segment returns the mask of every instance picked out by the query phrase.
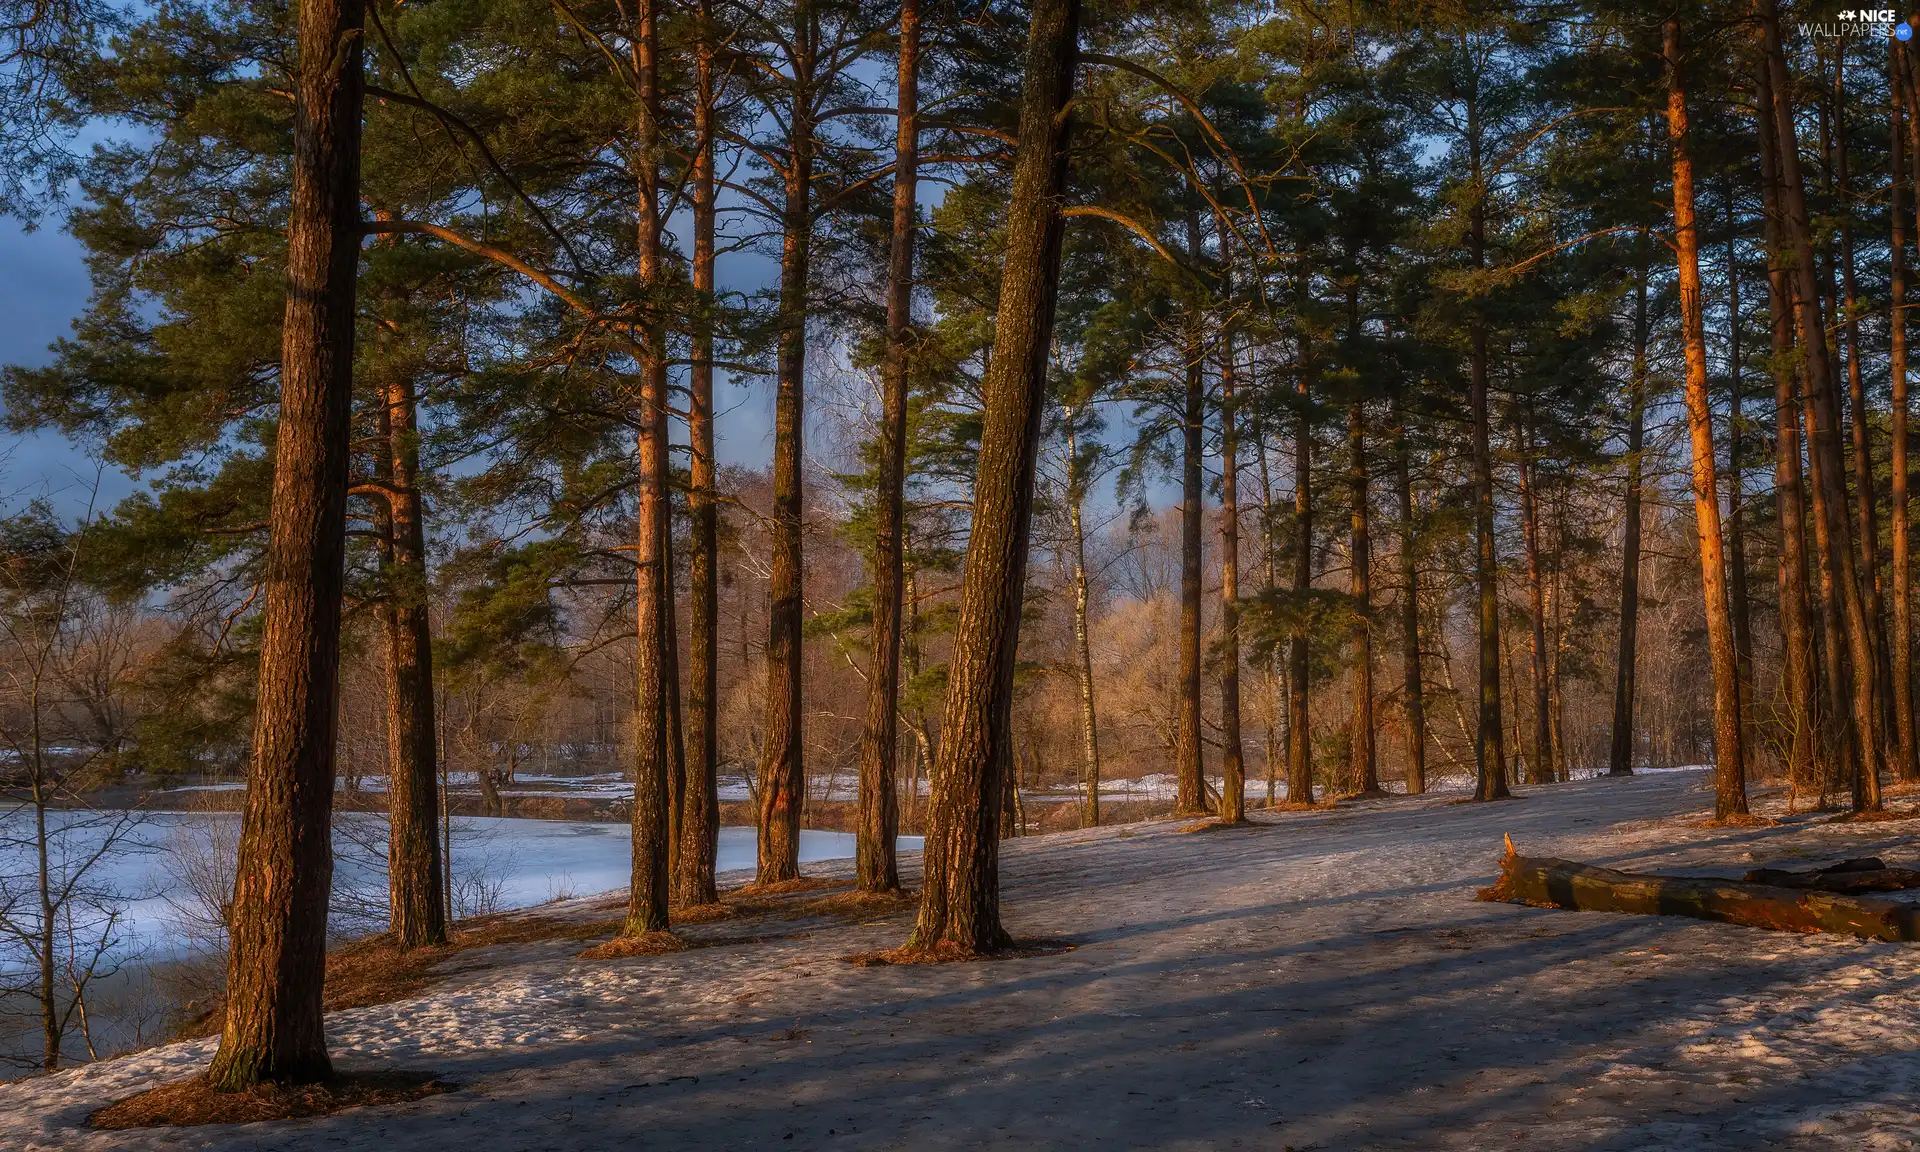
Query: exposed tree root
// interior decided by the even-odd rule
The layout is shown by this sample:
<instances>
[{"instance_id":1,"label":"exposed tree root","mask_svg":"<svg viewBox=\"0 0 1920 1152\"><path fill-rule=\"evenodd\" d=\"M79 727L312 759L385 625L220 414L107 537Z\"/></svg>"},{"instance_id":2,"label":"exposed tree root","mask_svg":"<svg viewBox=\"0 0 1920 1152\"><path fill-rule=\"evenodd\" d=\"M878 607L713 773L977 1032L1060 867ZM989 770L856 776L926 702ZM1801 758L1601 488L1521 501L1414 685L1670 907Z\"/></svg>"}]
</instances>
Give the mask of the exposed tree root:
<instances>
[{"instance_id":1,"label":"exposed tree root","mask_svg":"<svg viewBox=\"0 0 1920 1152\"><path fill-rule=\"evenodd\" d=\"M89 1115L88 1124L95 1129L116 1130L151 1127L249 1123L323 1116L352 1108L405 1103L458 1088L428 1073L388 1072L343 1073L323 1083L303 1085L264 1084L241 1092L217 1092L203 1076L167 1084L115 1102Z\"/></svg>"}]
</instances>

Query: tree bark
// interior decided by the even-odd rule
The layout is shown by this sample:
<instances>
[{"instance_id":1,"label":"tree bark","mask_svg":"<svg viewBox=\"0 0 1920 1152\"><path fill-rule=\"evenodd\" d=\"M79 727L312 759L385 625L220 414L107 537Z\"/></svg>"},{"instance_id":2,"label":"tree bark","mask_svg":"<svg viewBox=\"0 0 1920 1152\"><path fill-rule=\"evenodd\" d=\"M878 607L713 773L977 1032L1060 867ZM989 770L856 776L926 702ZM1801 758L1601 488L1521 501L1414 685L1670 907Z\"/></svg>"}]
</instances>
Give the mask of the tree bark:
<instances>
[{"instance_id":1,"label":"tree bark","mask_svg":"<svg viewBox=\"0 0 1920 1152\"><path fill-rule=\"evenodd\" d=\"M1506 780L1501 691L1501 652L1491 430L1488 399L1489 381L1488 333L1482 305L1473 303L1469 319L1470 361L1469 407L1472 424L1472 468L1476 546L1475 575L1479 617L1478 662L1478 717L1475 751L1477 781L1476 800L1500 800L1511 795ZM1486 190L1482 167L1478 100L1468 101L1468 136L1471 180L1475 191L1470 212L1468 238L1473 268L1485 268L1485 224Z\"/></svg>"},{"instance_id":2,"label":"tree bark","mask_svg":"<svg viewBox=\"0 0 1920 1152\"><path fill-rule=\"evenodd\" d=\"M296 80L280 404L266 569L256 717L231 919L226 1013L208 1079L217 1090L241 1090L263 1081L306 1082L330 1076L322 1014L327 905L332 871L330 824L335 771L337 680L343 583L356 287L360 243L359 154L362 106L362 4L357 0L308 0L297 12L299 62Z\"/></svg>"},{"instance_id":3,"label":"tree bark","mask_svg":"<svg viewBox=\"0 0 1920 1152\"><path fill-rule=\"evenodd\" d=\"M668 929L673 833L669 697L675 690L668 657L672 621L668 575L670 526L669 461L662 257L659 172L654 160L660 147L657 18L656 0L637 0L629 55L638 86L636 126L636 279L641 298L639 393L633 410L639 478L636 535L636 647L635 790L632 811L632 878L623 933L632 937Z\"/></svg>"},{"instance_id":4,"label":"tree bark","mask_svg":"<svg viewBox=\"0 0 1920 1152\"><path fill-rule=\"evenodd\" d=\"M1902 180L1920 180L1920 119L1913 102L1911 63L1900 42L1889 40L1892 82L1890 217L1892 221L1890 307L1891 425L1891 592L1893 600L1893 630L1888 642L1892 694L1895 717L1895 772L1903 782L1920 779L1913 700L1910 513L1909 506L1910 465L1908 460L1909 384L1907 376L1906 304L1906 223L1901 200Z\"/></svg>"},{"instance_id":5,"label":"tree bark","mask_svg":"<svg viewBox=\"0 0 1920 1152\"><path fill-rule=\"evenodd\" d=\"M446 942L445 898L441 886L438 774L423 504L420 490L417 409L412 377L406 372L395 372L385 381L385 403L389 483L387 545L389 584L385 606L388 686L390 927L396 944L407 949Z\"/></svg>"},{"instance_id":6,"label":"tree bark","mask_svg":"<svg viewBox=\"0 0 1920 1152\"><path fill-rule=\"evenodd\" d=\"M1728 419L1727 532L1729 591L1744 744L1753 745L1754 674L1750 600L1744 531L1743 452L1743 397L1742 324L1739 265L1735 241L1737 225L1732 189L1728 193L1727 277L1730 320L1728 369L1729 409Z\"/></svg>"},{"instance_id":7,"label":"tree bark","mask_svg":"<svg viewBox=\"0 0 1920 1152\"><path fill-rule=\"evenodd\" d=\"M1680 916L1785 931L1834 933L1888 941L1920 940L1920 915L1913 904L1868 896L1854 896L1719 879L1633 874L1559 859L1520 857L1509 849L1498 882L1478 894L1482 900L1507 901L1575 911L1600 911L1669 917Z\"/></svg>"},{"instance_id":8,"label":"tree bark","mask_svg":"<svg viewBox=\"0 0 1920 1152\"><path fill-rule=\"evenodd\" d=\"M1374 736L1370 582L1371 574L1368 463L1366 454L1364 405L1355 402L1348 409L1348 483L1351 506L1350 565L1350 590L1355 611L1351 632L1353 668L1350 755L1351 789L1358 795L1380 794Z\"/></svg>"},{"instance_id":9,"label":"tree bark","mask_svg":"<svg viewBox=\"0 0 1920 1152\"><path fill-rule=\"evenodd\" d=\"M1313 585L1313 509L1312 504L1313 396L1314 362L1308 336L1302 331L1298 389L1299 414L1295 442L1294 510L1295 533L1293 590L1295 594L1297 615L1291 630L1287 683L1288 697L1287 750L1287 803L1309 805L1314 803L1309 707L1311 687L1311 614L1308 601Z\"/></svg>"},{"instance_id":10,"label":"tree bark","mask_svg":"<svg viewBox=\"0 0 1920 1152\"><path fill-rule=\"evenodd\" d=\"M1852 667L1849 709L1855 753L1852 774L1855 807L1876 810L1880 805L1873 689L1874 663L1870 634L1848 538L1847 507L1838 434L1838 412L1813 263L1811 232L1799 162L1776 0L1754 0L1770 69L1781 176L1780 188L1798 284L1796 311L1816 419L1809 432L1816 466L1814 482L1822 490L1825 520L1832 542L1833 579L1844 615L1845 639Z\"/></svg>"},{"instance_id":11,"label":"tree bark","mask_svg":"<svg viewBox=\"0 0 1920 1152\"><path fill-rule=\"evenodd\" d=\"M777 346L773 479L775 512L770 523L769 638L765 653L767 671L763 746L760 763L760 818L757 881L765 885L799 878L799 830L805 787L802 679L803 479L804 383L812 228L811 190L814 164L814 18L805 0L796 6L793 36L793 89L788 120L789 152L782 176L785 194Z\"/></svg>"},{"instance_id":12,"label":"tree bark","mask_svg":"<svg viewBox=\"0 0 1920 1152\"><path fill-rule=\"evenodd\" d=\"M1206 811L1201 709L1202 689L1201 641L1204 498L1202 462L1205 394L1204 363L1198 301L1188 305L1183 404L1181 415L1182 450L1181 593L1176 763L1176 814L1197 814ZM1197 264L1202 255L1197 213L1188 215L1188 258Z\"/></svg>"},{"instance_id":13,"label":"tree bark","mask_svg":"<svg viewBox=\"0 0 1920 1152\"><path fill-rule=\"evenodd\" d=\"M1403 677L1403 708L1406 724L1405 792L1410 795L1424 794L1426 786L1426 726L1424 706L1424 683L1419 625L1420 605L1418 534L1415 520L1404 390L1395 390L1395 472L1401 530L1400 553L1402 591L1400 604Z\"/></svg>"},{"instance_id":14,"label":"tree bark","mask_svg":"<svg viewBox=\"0 0 1920 1152\"><path fill-rule=\"evenodd\" d=\"M886 347L883 369L883 407L873 561L874 602L865 725L861 745L856 880L860 891L891 892L900 888L896 852L898 809L895 795L904 505L904 466L907 434L908 344L911 335L914 244L916 215L919 0L902 0L899 17L895 184L886 313Z\"/></svg>"},{"instance_id":15,"label":"tree bark","mask_svg":"<svg viewBox=\"0 0 1920 1152\"><path fill-rule=\"evenodd\" d=\"M1240 546L1238 485L1239 455L1237 373L1233 332L1229 326L1221 335L1221 554L1220 667L1222 768L1223 778L1219 816L1224 823L1238 823L1244 820L1245 771L1241 712L1239 606L1239 550Z\"/></svg>"},{"instance_id":16,"label":"tree bark","mask_svg":"<svg viewBox=\"0 0 1920 1152\"><path fill-rule=\"evenodd\" d=\"M1068 506L1073 553L1074 623L1082 746L1083 827L1097 827L1101 823L1100 800L1101 774L1089 625L1089 587L1087 574L1083 516L1085 499L1085 482L1078 450L1073 413L1069 413L1067 423L1067 446L1069 477Z\"/></svg>"},{"instance_id":17,"label":"tree bark","mask_svg":"<svg viewBox=\"0 0 1920 1152\"><path fill-rule=\"evenodd\" d=\"M1779 197L1779 168L1772 111L1770 71L1763 64L1759 71L1757 111L1762 148L1762 182L1768 261L1768 279L1776 421L1775 493L1779 526L1779 615L1783 646L1782 690L1787 710L1787 766L1795 798L1816 790L1814 761L1815 733L1820 720L1812 651L1804 487L1802 478L1798 386L1791 355L1793 348L1793 305L1786 267Z\"/></svg>"},{"instance_id":18,"label":"tree bark","mask_svg":"<svg viewBox=\"0 0 1920 1152\"><path fill-rule=\"evenodd\" d=\"M1519 473L1523 537L1527 563L1531 634L1529 651L1533 697L1534 734L1527 775L1528 783L1541 784L1554 782L1551 690L1546 620L1547 609L1538 499L1532 465L1533 442L1530 427L1520 431Z\"/></svg>"},{"instance_id":19,"label":"tree bark","mask_svg":"<svg viewBox=\"0 0 1920 1152\"><path fill-rule=\"evenodd\" d=\"M694 306L688 404L690 467L689 628L687 766L673 879L673 902L683 907L717 903L716 866L720 824L718 794L718 523L713 394L716 210L715 187L715 92L713 29L711 7L703 0L697 12L693 106L694 152L691 177L693 252L691 271Z\"/></svg>"},{"instance_id":20,"label":"tree bark","mask_svg":"<svg viewBox=\"0 0 1920 1152\"><path fill-rule=\"evenodd\" d=\"M993 354L983 382L985 410L968 550L942 730L942 745L925 848L922 904L908 950L922 954L971 955L994 951L1010 942L999 915L997 794L1012 755L1011 709L1016 652L1063 233L1060 200L1065 187L1080 8L1078 0L1038 0L1032 5Z\"/></svg>"},{"instance_id":21,"label":"tree bark","mask_svg":"<svg viewBox=\"0 0 1920 1152\"><path fill-rule=\"evenodd\" d=\"M1627 467L1622 524L1622 559L1617 662L1608 775L1631 776L1635 748L1634 731L1643 488L1649 331L1647 242L1643 235L1638 242L1639 260L1636 272L1633 334L1634 348L1629 383L1629 417Z\"/></svg>"},{"instance_id":22,"label":"tree bark","mask_svg":"<svg viewBox=\"0 0 1920 1152\"><path fill-rule=\"evenodd\" d=\"M1688 115L1678 16L1666 20L1663 39L1668 78L1667 119L1672 150L1674 221L1686 372L1685 391L1692 459L1692 479L1709 652L1714 682L1715 756L1715 817L1723 821L1747 815L1738 669L1728 594L1711 419L1712 402L1709 392Z\"/></svg>"}]
</instances>

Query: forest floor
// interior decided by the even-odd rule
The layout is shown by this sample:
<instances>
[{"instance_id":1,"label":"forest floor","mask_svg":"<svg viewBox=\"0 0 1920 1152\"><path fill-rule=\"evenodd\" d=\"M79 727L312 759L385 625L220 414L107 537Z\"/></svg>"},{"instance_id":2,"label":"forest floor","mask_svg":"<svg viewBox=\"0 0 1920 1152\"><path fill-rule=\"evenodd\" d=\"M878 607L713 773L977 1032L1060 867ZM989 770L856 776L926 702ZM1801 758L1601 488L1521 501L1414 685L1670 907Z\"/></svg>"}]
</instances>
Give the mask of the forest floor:
<instances>
[{"instance_id":1,"label":"forest floor","mask_svg":"<svg viewBox=\"0 0 1920 1152\"><path fill-rule=\"evenodd\" d=\"M1177 820L1032 838L1004 845L1004 915L1017 936L1065 938L1074 950L991 963L857 968L841 958L903 940L911 910L862 918L773 911L686 929L709 946L662 956L586 962L578 939L509 944L455 954L446 982L410 1000L331 1015L329 1037L341 1068L431 1070L461 1087L414 1103L269 1124L95 1133L85 1118L107 1102L201 1069L213 1042L185 1042L0 1088L0 1149L440 1149L974 1147L1707 1149L1920 1147L1920 948L1671 919L1551 911L1474 901L1511 833L1520 850L1625 868L1733 875L1761 863L1803 866L1877 852L1912 866L1917 820L1854 825L1795 815L1776 827L1704 829L1707 776L1690 771L1522 789L1522 799L1488 806L1403 798L1255 818L1254 827L1187 835ZM539 914L592 922L611 915L606 898L552 906ZM1777 794L1756 807L1780 816Z\"/></svg>"}]
</instances>

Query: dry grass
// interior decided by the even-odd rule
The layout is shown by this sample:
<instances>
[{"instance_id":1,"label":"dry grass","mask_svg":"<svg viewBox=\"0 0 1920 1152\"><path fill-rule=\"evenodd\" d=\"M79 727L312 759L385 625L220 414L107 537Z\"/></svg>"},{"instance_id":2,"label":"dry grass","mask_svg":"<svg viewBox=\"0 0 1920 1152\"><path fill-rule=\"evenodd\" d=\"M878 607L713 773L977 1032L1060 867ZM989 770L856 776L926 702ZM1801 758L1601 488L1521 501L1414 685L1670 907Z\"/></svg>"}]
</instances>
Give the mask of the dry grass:
<instances>
[{"instance_id":1,"label":"dry grass","mask_svg":"<svg viewBox=\"0 0 1920 1152\"><path fill-rule=\"evenodd\" d=\"M806 877L799 877L793 879L765 884L753 883L731 891L723 895L723 901L733 902L771 896L782 896L806 892L848 887L846 881Z\"/></svg>"},{"instance_id":2,"label":"dry grass","mask_svg":"<svg viewBox=\"0 0 1920 1152\"><path fill-rule=\"evenodd\" d=\"M1713 829L1735 827L1777 827L1780 821L1774 819L1749 813L1744 813L1722 818L1712 818L1687 824L1688 827L1699 829Z\"/></svg>"},{"instance_id":3,"label":"dry grass","mask_svg":"<svg viewBox=\"0 0 1920 1152\"><path fill-rule=\"evenodd\" d=\"M1894 822L1913 819L1917 813L1911 810L1880 809L1854 812L1850 811L1829 818L1828 823L1873 823Z\"/></svg>"},{"instance_id":4,"label":"dry grass","mask_svg":"<svg viewBox=\"0 0 1920 1152\"><path fill-rule=\"evenodd\" d=\"M852 954L841 959L856 967L925 965L1010 960L1063 954L1074 950L1074 945L1063 940L1037 939L1012 940L1002 947L986 951L965 949L947 943L928 948L908 945L886 950Z\"/></svg>"},{"instance_id":5,"label":"dry grass","mask_svg":"<svg viewBox=\"0 0 1920 1152\"><path fill-rule=\"evenodd\" d=\"M721 901L714 903L673 908L669 912L670 922L675 925L691 925L715 922L733 918L741 914L741 907Z\"/></svg>"},{"instance_id":6,"label":"dry grass","mask_svg":"<svg viewBox=\"0 0 1920 1152\"><path fill-rule=\"evenodd\" d=\"M579 954L579 958L589 960L603 960L662 955L682 951L689 947L689 943L670 932L658 931L634 935L621 935L587 949Z\"/></svg>"},{"instance_id":7,"label":"dry grass","mask_svg":"<svg viewBox=\"0 0 1920 1152\"><path fill-rule=\"evenodd\" d=\"M151 1127L249 1123L329 1115L352 1108L403 1103L454 1090L458 1087L423 1072L345 1073L323 1083L306 1085L261 1085L247 1091L225 1092L214 1090L203 1076L167 1084L113 1103L93 1113L87 1120L94 1129L115 1130Z\"/></svg>"},{"instance_id":8,"label":"dry grass","mask_svg":"<svg viewBox=\"0 0 1920 1152\"><path fill-rule=\"evenodd\" d=\"M798 916L840 916L853 918L891 915L917 908L919 901L919 890L903 889L884 893L849 891L795 904L790 909L790 914Z\"/></svg>"}]
</instances>

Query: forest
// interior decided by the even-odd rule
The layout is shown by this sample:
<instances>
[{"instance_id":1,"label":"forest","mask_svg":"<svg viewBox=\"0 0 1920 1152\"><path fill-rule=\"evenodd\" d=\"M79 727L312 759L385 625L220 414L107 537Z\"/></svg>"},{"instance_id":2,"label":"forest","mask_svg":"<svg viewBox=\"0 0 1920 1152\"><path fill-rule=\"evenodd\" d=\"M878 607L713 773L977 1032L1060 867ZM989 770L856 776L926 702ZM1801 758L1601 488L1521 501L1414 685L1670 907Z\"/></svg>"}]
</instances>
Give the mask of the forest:
<instances>
[{"instance_id":1,"label":"forest","mask_svg":"<svg viewBox=\"0 0 1920 1152\"><path fill-rule=\"evenodd\" d=\"M32 333L44 356L0 369L6 431L21 444L59 441L82 467L63 480L6 463L0 541L0 839L31 867L0 880L0 909L53 1071L84 1007L82 893L48 872L49 813L110 809L164 787L230 788L239 809L213 1089L324 1081L333 1074L322 1010L337 810L385 813L386 939L402 950L445 946L455 928L449 812L508 812L521 778L618 776L632 871L608 957L660 954L722 897L721 828L753 826L756 892L800 884L802 827L854 835L853 891L912 901L913 917L879 958L897 966L1031 952L1002 917L1006 840L1171 815L1220 823L1432 791L1502 802L1517 788L1706 765L1715 828L1764 826L1750 796L1874 824L1920 779L1914 705L1906 279L1920 220L1920 17L1763 0L1656 6L1595 0L329 0L0 0L0 215L74 238L92 291L68 332ZM908 878L900 835L926 838Z\"/></svg>"}]
</instances>

